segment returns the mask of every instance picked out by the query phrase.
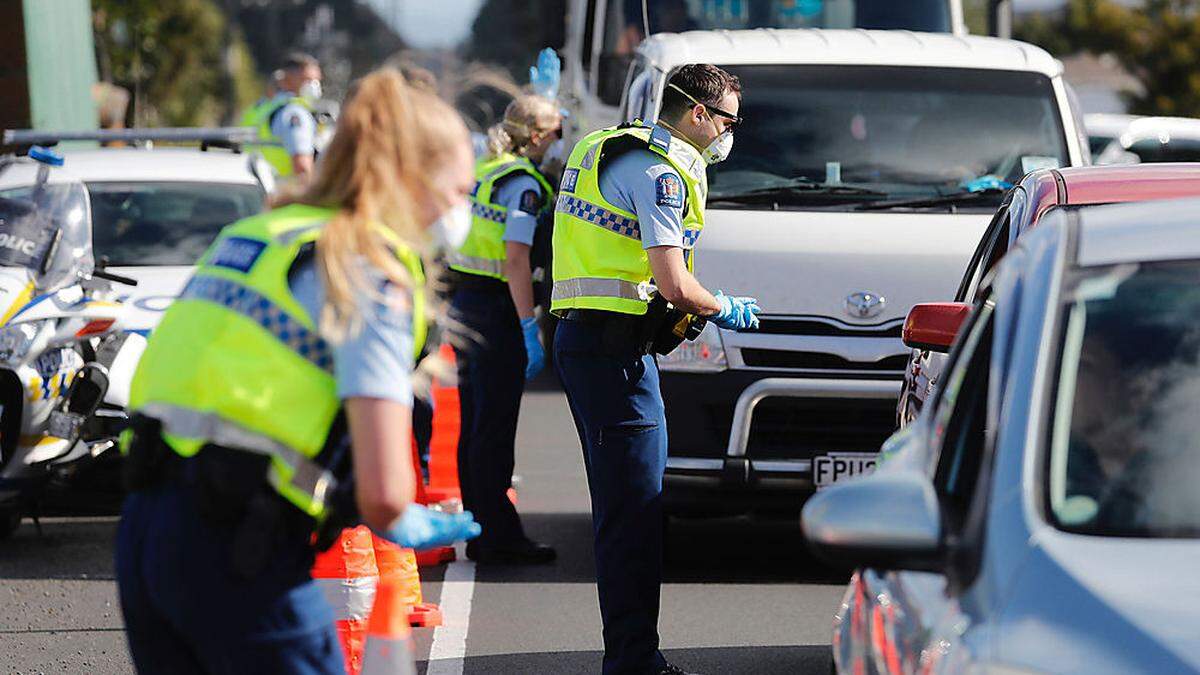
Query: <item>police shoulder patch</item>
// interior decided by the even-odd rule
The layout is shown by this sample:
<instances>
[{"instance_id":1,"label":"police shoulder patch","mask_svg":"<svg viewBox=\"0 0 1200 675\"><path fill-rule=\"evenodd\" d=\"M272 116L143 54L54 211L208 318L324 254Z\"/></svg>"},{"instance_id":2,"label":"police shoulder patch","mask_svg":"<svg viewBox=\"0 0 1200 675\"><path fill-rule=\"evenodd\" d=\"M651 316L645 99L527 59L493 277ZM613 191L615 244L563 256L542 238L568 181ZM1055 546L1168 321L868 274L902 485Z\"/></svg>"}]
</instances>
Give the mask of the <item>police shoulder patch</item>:
<instances>
[{"instance_id":1,"label":"police shoulder patch","mask_svg":"<svg viewBox=\"0 0 1200 675\"><path fill-rule=\"evenodd\" d=\"M656 203L661 206L665 206L677 208L682 208L683 204L683 194L682 181L676 174L670 173L665 173L655 178Z\"/></svg>"},{"instance_id":2,"label":"police shoulder patch","mask_svg":"<svg viewBox=\"0 0 1200 675\"><path fill-rule=\"evenodd\" d=\"M232 269L244 273L248 273L266 247L266 242L240 237L229 237L220 242L209 261L211 265Z\"/></svg>"},{"instance_id":3,"label":"police shoulder patch","mask_svg":"<svg viewBox=\"0 0 1200 675\"><path fill-rule=\"evenodd\" d=\"M535 214L538 212L541 200L538 192L534 190L526 190L521 195L519 201L519 210L526 213Z\"/></svg>"}]
</instances>

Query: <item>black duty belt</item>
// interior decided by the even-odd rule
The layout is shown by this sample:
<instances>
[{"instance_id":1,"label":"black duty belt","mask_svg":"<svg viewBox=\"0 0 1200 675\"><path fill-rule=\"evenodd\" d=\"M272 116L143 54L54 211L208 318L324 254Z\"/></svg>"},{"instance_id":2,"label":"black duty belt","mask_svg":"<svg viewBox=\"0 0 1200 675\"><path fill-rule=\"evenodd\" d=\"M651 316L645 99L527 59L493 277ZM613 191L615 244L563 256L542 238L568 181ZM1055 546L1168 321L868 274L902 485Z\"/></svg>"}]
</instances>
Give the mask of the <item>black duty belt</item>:
<instances>
[{"instance_id":1,"label":"black duty belt","mask_svg":"<svg viewBox=\"0 0 1200 675\"><path fill-rule=\"evenodd\" d=\"M462 272L457 270L452 270L449 277L449 281L452 288L474 291L509 294L507 283L496 278Z\"/></svg>"}]
</instances>

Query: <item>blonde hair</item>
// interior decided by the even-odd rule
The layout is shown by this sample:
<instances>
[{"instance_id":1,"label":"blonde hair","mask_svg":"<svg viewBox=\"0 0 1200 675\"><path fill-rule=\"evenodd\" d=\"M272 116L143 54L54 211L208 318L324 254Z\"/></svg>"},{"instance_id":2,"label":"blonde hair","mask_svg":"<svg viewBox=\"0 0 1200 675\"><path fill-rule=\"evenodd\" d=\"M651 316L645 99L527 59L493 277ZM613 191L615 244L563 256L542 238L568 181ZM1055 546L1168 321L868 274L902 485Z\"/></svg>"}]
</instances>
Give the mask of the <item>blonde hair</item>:
<instances>
[{"instance_id":1,"label":"blonde hair","mask_svg":"<svg viewBox=\"0 0 1200 675\"><path fill-rule=\"evenodd\" d=\"M429 238L415 216L419 209L415 195L428 191L437 168L460 152L467 152L468 134L460 116L447 104L427 89L411 86L397 70L383 67L355 82L339 117L335 134L318 162L313 180L297 192L281 196L273 206L295 203L337 208L338 212L325 226L316 244L318 268L323 276L326 298L319 322L323 336L336 340L359 328L359 298L379 294L365 272L366 263L383 274L392 283L405 289L414 285L410 273L375 227L381 225L391 231L401 242L418 252L425 252Z\"/></svg>"},{"instance_id":2,"label":"blonde hair","mask_svg":"<svg viewBox=\"0 0 1200 675\"><path fill-rule=\"evenodd\" d=\"M506 108L503 120L488 130L488 152L493 157L509 152L522 156L526 153L535 133L551 131L560 123L560 113L558 107L553 101L539 95L521 95L514 99Z\"/></svg>"}]
</instances>

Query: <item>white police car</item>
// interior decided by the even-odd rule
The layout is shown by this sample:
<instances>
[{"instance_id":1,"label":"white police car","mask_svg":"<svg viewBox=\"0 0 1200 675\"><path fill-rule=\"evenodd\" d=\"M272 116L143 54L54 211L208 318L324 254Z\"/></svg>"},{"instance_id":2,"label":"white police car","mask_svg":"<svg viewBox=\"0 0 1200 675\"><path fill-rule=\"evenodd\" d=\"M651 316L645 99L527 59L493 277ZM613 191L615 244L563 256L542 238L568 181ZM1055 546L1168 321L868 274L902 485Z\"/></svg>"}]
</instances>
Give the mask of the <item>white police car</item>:
<instances>
[{"instance_id":1,"label":"white police car","mask_svg":"<svg viewBox=\"0 0 1200 675\"><path fill-rule=\"evenodd\" d=\"M137 310L130 315L130 328L148 331L154 327L170 302L177 296L192 273L193 265L225 225L261 211L272 184L269 170L256 155L220 149L205 151L185 147L158 148L144 147L61 149L66 170L85 183L91 198L94 252L98 262L106 258L108 271L139 280L138 286L128 291L127 304ZM133 130L126 132L88 132L62 135L63 139L107 140L111 138L137 142L156 136L153 132ZM28 172L7 172L0 158L0 197L27 188ZM43 143L59 140L52 134L16 132L6 136L10 143L34 142ZM214 136L202 130L178 130L177 140L200 140Z\"/></svg>"}]
</instances>

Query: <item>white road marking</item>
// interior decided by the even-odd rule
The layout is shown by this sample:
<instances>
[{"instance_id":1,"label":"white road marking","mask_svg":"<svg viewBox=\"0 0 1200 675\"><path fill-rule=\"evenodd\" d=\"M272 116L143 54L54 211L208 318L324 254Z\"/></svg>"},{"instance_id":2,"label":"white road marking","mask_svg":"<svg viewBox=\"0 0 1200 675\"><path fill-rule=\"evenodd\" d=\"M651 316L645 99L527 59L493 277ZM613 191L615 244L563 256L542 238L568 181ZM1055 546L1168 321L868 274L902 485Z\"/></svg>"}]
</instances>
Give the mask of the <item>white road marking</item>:
<instances>
[{"instance_id":1,"label":"white road marking","mask_svg":"<svg viewBox=\"0 0 1200 675\"><path fill-rule=\"evenodd\" d=\"M457 559L447 566L441 591L440 604L443 616L443 624L435 629L429 657L427 675L463 675L476 570L475 562L466 559L464 543L456 546Z\"/></svg>"}]
</instances>

